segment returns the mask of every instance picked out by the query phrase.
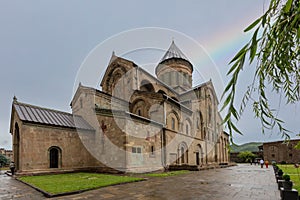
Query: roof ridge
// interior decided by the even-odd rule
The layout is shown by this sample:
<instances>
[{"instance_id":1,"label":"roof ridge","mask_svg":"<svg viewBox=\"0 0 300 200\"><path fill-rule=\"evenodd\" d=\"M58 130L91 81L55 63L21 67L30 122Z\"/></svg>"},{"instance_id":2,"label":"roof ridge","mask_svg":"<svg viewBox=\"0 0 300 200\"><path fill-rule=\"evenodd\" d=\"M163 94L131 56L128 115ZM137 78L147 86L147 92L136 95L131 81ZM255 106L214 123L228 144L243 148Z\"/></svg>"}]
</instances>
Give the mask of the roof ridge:
<instances>
[{"instance_id":1,"label":"roof ridge","mask_svg":"<svg viewBox=\"0 0 300 200\"><path fill-rule=\"evenodd\" d=\"M58 126L63 127L80 129L87 130L95 130L82 116L78 115L74 115L71 113L61 111L42 107L20 102L14 101L13 103L13 107L14 107L21 121L24 121L32 123L36 123L53 126Z\"/></svg>"},{"instance_id":2,"label":"roof ridge","mask_svg":"<svg viewBox=\"0 0 300 200\"><path fill-rule=\"evenodd\" d=\"M26 106L33 108L36 108L46 110L60 113L64 114L73 115L72 113L67 112L54 109L50 108L48 108L40 106L30 104L17 101L12 103L15 104Z\"/></svg>"}]
</instances>

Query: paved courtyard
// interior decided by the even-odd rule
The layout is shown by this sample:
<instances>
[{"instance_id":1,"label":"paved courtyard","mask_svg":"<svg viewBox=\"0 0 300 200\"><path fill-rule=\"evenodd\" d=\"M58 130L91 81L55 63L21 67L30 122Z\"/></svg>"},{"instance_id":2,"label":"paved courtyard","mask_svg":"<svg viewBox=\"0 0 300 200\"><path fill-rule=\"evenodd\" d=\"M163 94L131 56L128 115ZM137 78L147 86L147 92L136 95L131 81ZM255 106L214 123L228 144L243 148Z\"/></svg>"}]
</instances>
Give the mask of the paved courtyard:
<instances>
[{"instance_id":1,"label":"paved courtyard","mask_svg":"<svg viewBox=\"0 0 300 200\"><path fill-rule=\"evenodd\" d=\"M146 181L107 187L78 194L67 196L52 198L57 200L68 199L72 200L83 199L107 199L111 200L120 199L128 199L153 200L157 199L164 200L184 199L188 200L192 199L215 200L241 200L245 199L258 200L275 200L280 199L280 197L272 167L268 169L264 168L262 169L257 165L250 165L242 164L234 167L194 172L184 175L162 178L150 178ZM0 200L11 199L45 199L40 193L5 175L1 174L0 179L1 186L0 195Z\"/></svg>"}]
</instances>

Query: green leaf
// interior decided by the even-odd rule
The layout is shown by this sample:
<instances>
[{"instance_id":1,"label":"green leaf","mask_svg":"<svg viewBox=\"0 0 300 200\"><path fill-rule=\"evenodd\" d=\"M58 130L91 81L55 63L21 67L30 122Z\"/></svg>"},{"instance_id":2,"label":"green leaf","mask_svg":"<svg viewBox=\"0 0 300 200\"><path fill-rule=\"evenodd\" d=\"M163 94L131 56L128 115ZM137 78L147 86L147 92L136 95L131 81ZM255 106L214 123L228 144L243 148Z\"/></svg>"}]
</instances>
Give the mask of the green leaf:
<instances>
[{"instance_id":1,"label":"green leaf","mask_svg":"<svg viewBox=\"0 0 300 200\"><path fill-rule=\"evenodd\" d=\"M243 31L246 32L247 32L257 25L261 20L262 18L261 17L259 18L250 25Z\"/></svg>"},{"instance_id":2,"label":"green leaf","mask_svg":"<svg viewBox=\"0 0 300 200\"><path fill-rule=\"evenodd\" d=\"M243 135L243 133L239 130L238 129L235 125L231 123L231 127L234 128L232 129L241 135Z\"/></svg>"},{"instance_id":3,"label":"green leaf","mask_svg":"<svg viewBox=\"0 0 300 200\"><path fill-rule=\"evenodd\" d=\"M224 93L226 93L229 89L231 87L235 84L234 82L234 78L233 80L232 78L224 90Z\"/></svg>"},{"instance_id":4,"label":"green leaf","mask_svg":"<svg viewBox=\"0 0 300 200\"><path fill-rule=\"evenodd\" d=\"M241 55L245 54L247 51L248 50L246 50L249 44L246 44L235 56L230 62L229 64L230 64L241 57Z\"/></svg>"},{"instance_id":5,"label":"green leaf","mask_svg":"<svg viewBox=\"0 0 300 200\"><path fill-rule=\"evenodd\" d=\"M297 33L297 37L300 38L300 28L299 26Z\"/></svg>"},{"instance_id":6,"label":"green leaf","mask_svg":"<svg viewBox=\"0 0 300 200\"><path fill-rule=\"evenodd\" d=\"M230 106L230 111L233 115L235 118L236 119L238 120L239 118L238 114L236 110L233 106Z\"/></svg>"},{"instance_id":7,"label":"green leaf","mask_svg":"<svg viewBox=\"0 0 300 200\"><path fill-rule=\"evenodd\" d=\"M250 49L250 62L251 64L254 59L256 54L257 48L257 35L259 28L257 28L252 38L252 41Z\"/></svg>"},{"instance_id":8,"label":"green leaf","mask_svg":"<svg viewBox=\"0 0 300 200\"><path fill-rule=\"evenodd\" d=\"M224 119L222 124L223 124L230 120L231 114L229 112Z\"/></svg>"},{"instance_id":9,"label":"green leaf","mask_svg":"<svg viewBox=\"0 0 300 200\"><path fill-rule=\"evenodd\" d=\"M227 73L227 75L231 74L232 72L233 71L237 68L238 64L238 62L237 62L234 64L233 65Z\"/></svg>"},{"instance_id":10,"label":"green leaf","mask_svg":"<svg viewBox=\"0 0 300 200\"><path fill-rule=\"evenodd\" d=\"M225 101L221 109L221 111L228 105L231 99L231 95L228 95L228 96Z\"/></svg>"},{"instance_id":11,"label":"green leaf","mask_svg":"<svg viewBox=\"0 0 300 200\"><path fill-rule=\"evenodd\" d=\"M284 8L284 12L287 13L289 12L292 4L293 0L288 0Z\"/></svg>"}]
</instances>

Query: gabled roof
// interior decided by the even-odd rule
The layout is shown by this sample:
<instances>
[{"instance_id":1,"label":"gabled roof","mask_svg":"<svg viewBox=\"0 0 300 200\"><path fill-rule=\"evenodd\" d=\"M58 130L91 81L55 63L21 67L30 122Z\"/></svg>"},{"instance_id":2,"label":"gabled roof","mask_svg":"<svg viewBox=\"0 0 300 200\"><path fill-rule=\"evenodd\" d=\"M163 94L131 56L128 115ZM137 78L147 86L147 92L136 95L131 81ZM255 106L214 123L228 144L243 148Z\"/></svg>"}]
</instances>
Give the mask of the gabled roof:
<instances>
[{"instance_id":1,"label":"gabled roof","mask_svg":"<svg viewBox=\"0 0 300 200\"><path fill-rule=\"evenodd\" d=\"M121 61L128 63L130 67L130 68L134 68L138 66L134 63L134 62L124 58L116 56L115 52L112 52L112 55L109 62L101 81L100 86L103 86L105 81L105 78L107 78L109 73L112 69L110 68L112 68L112 64L115 62L119 61L123 62Z\"/></svg>"},{"instance_id":2,"label":"gabled roof","mask_svg":"<svg viewBox=\"0 0 300 200\"><path fill-rule=\"evenodd\" d=\"M217 101L217 104L219 104L219 101L216 93L211 79L209 81L205 82L193 87L193 88L182 93L179 95L182 96L188 94L188 93L196 90L205 86L211 85L212 86L211 90Z\"/></svg>"},{"instance_id":3,"label":"gabled roof","mask_svg":"<svg viewBox=\"0 0 300 200\"><path fill-rule=\"evenodd\" d=\"M172 58L176 58L183 59L187 61L188 61L188 59L178 47L176 46L174 41L173 40L169 48L164 55L160 61L160 63L164 61Z\"/></svg>"},{"instance_id":4,"label":"gabled roof","mask_svg":"<svg viewBox=\"0 0 300 200\"><path fill-rule=\"evenodd\" d=\"M94 130L94 128L90 125L80 116L76 116L69 113L64 112L36 106L18 102L14 100L13 104L13 108L16 112L21 121L40 124L46 125L63 127L70 128L76 128L86 130Z\"/></svg>"}]
</instances>

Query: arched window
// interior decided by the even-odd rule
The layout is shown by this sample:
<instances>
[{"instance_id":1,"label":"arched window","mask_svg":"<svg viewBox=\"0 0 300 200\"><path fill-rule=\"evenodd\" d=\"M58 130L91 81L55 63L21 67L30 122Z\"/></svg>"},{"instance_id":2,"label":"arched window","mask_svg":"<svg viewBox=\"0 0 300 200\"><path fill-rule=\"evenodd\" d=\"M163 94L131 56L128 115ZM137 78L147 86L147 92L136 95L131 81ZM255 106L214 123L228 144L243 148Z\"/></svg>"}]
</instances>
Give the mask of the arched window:
<instances>
[{"instance_id":1,"label":"arched window","mask_svg":"<svg viewBox=\"0 0 300 200\"><path fill-rule=\"evenodd\" d=\"M124 84L124 74L126 74L126 70L123 66L117 65L115 66L114 66L107 76L105 87L103 89L112 95L120 98L124 98L124 89L125 85Z\"/></svg>"},{"instance_id":2,"label":"arched window","mask_svg":"<svg viewBox=\"0 0 300 200\"><path fill-rule=\"evenodd\" d=\"M171 121L171 126L172 130L175 130L175 120L172 116Z\"/></svg>"},{"instance_id":3,"label":"arched window","mask_svg":"<svg viewBox=\"0 0 300 200\"><path fill-rule=\"evenodd\" d=\"M190 125L186 124L186 133L188 136L189 132L189 126Z\"/></svg>"},{"instance_id":4,"label":"arched window","mask_svg":"<svg viewBox=\"0 0 300 200\"><path fill-rule=\"evenodd\" d=\"M51 147L50 147L48 151L49 153L49 167L52 168L57 168L61 167L61 149L59 147L53 146Z\"/></svg>"},{"instance_id":5,"label":"arched window","mask_svg":"<svg viewBox=\"0 0 300 200\"><path fill-rule=\"evenodd\" d=\"M190 135L191 135L192 131L192 125L190 124L192 124L190 120L189 119L188 117L185 122L185 134ZM184 132L184 129L183 130Z\"/></svg>"},{"instance_id":6,"label":"arched window","mask_svg":"<svg viewBox=\"0 0 300 200\"><path fill-rule=\"evenodd\" d=\"M199 137L202 139L204 139L204 126L203 117L201 111L197 111L196 118L196 128L198 129Z\"/></svg>"},{"instance_id":7,"label":"arched window","mask_svg":"<svg viewBox=\"0 0 300 200\"><path fill-rule=\"evenodd\" d=\"M141 111L142 110L138 109L137 113L140 117L142 115L141 112Z\"/></svg>"},{"instance_id":8,"label":"arched window","mask_svg":"<svg viewBox=\"0 0 300 200\"><path fill-rule=\"evenodd\" d=\"M148 114L148 107L144 100L140 99L136 100L132 103L132 105L131 112L137 115L148 118L149 117Z\"/></svg>"},{"instance_id":9,"label":"arched window","mask_svg":"<svg viewBox=\"0 0 300 200\"><path fill-rule=\"evenodd\" d=\"M151 92L155 92L153 85L147 80L143 80L141 83L140 88L141 91Z\"/></svg>"},{"instance_id":10,"label":"arched window","mask_svg":"<svg viewBox=\"0 0 300 200\"><path fill-rule=\"evenodd\" d=\"M213 103L212 103L213 101L210 94L208 94L207 111L207 123L210 125L212 125L213 121ZM209 89L208 92L210 92Z\"/></svg>"},{"instance_id":11,"label":"arched window","mask_svg":"<svg viewBox=\"0 0 300 200\"><path fill-rule=\"evenodd\" d=\"M172 112L168 114L167 117L167 127L172 130L174 131L178 131L179 129L179 118L177 114L178 113Z\"/></svg>"}]
</instances>

